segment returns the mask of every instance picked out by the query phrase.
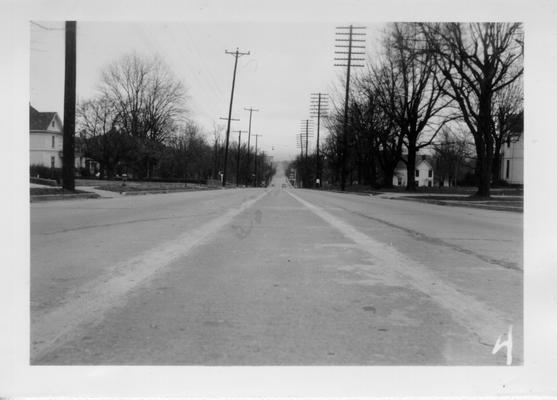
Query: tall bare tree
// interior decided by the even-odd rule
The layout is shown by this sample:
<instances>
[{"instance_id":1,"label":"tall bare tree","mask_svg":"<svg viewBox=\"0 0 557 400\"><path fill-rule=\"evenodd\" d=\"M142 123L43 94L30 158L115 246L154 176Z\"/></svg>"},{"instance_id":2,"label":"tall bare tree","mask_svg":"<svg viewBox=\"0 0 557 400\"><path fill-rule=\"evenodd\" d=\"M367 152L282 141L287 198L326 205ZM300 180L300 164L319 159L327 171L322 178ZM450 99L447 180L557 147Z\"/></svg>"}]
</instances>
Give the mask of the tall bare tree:
<instances>
[{"instance_id":1,"label":"tall bare tree","mask_svg":"<svg viewBox=\"0 0 557 400\"><path fill-rule=\"evenodd\" d=\"M428 49L429 44L417 23L392 23L387 30L383 45L383 58L376 70L374 82L378 86L377 92L381 97L385 112L391 120L395 123L404 139L407 152L406 162L407 170L407 190L415 190L414 174L416 162L416 155L420 149L429 145L448 118L439 118L442 110L448 106L448 100L443 96L445 81L439 78L439 69L435 60L435 54Z\"/></svg>"},{"instance_id":2,"label":"tall bare tree","mask_svg":"<svg viewBox=\"0 0 557 400\"><path fill-rule=\"evenodd\" d=\"M522 27L520 23L421 23L421 27L437 65L447 83L444 87L444 93L454 100L458 105L461 116L474 138L477 157L476 166L478 181L477 197L490 197L490 184L495 147L493 134L493 111L494 97L497 93L517 80L523 74L523 64Z\"/></svg>"},{"instance_id":3,"label":"tall bare tree","mask_svg":"<svg viewBox=\"0 0 557 400\"><path fill-rule=\"evenodd\" d=\"M176 128L176 124L185 114L185 90L183 85L160 59L142 57L135 53L124 56L110 65L103 71L100 88L104 96L114 105L117 115L117 125L120 130L137 139L139 146L137 150L138 162L143 164L141 175L151 176L153 167L157 160L157 152L163 143Z\"/></svg>"}]
</instances>

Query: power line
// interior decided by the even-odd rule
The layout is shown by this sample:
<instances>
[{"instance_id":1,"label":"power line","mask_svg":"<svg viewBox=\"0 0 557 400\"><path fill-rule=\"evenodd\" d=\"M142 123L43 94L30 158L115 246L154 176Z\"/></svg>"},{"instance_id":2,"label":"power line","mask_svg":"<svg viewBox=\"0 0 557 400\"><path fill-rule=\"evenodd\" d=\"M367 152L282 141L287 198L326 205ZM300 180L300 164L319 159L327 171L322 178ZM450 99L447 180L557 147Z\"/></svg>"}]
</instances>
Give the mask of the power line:
<instances>
[{"instance_id":1,"label":"power line","mask_svg":"<svg viewBox=\"0 0 557 400\"><path fill-rule=\"evenodd\" d=\"M54 28L48 27L33 21L30 21L31 24L35 26L44 30L53 31L65 31L65 28Z\"/></svg>"}]
</instances>

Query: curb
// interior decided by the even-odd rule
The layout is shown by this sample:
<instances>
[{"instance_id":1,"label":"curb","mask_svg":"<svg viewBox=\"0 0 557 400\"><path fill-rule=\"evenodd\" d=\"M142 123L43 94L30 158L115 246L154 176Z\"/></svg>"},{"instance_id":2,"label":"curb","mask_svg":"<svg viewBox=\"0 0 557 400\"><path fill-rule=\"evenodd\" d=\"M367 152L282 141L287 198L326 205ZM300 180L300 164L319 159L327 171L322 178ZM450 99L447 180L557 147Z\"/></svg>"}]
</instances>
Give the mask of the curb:
<instances>
[{"instance_id":1,"label":"curb","mask_svg":"<svg viewBox=\"0 0 557 400\"><path fill-rule=\"evenodd\" d=\"M100 196L94 193L81 193L77 194L64 194L42 195L34 195L30 196L30 202L50 201L53 200L67 200L82 199L86 199L99 198Z\"/></svg>"},{"instance_id":2,"label":"curb","mask_svg":"<svg viewBox=\"0 0 557 400\"><path fill-rule=\"evenodd\" d=\"M111 192L115 194L119 194L123 196L138 195L158 194L179 193L198 191L214 190L218 190L220 188L193 188L191 189L180 189L176 190L170 189L152 190L142 191L108 191L106 192Z\"/></svg>"},{"instance_id":3,"label":"curb","mask_svg":"<svg viewBox=\"0 0 557 400\"><path fill-rule=\"evenodd\" d=\"M406 197L400 196L402 197L384 197L385 199L396 200L411 201L429 204L454 207L463 207L481 209L491 210L498 211L505 211L522 213L524 212L522 207L508 207L496 205L482 204L478 204L463 202L454 202L439 200L435 200L419 199Z\"/></svg>"},{"instance_id":4,"label":"curb","mask_svg":"<svg viewBox=\"0 0 557 400\"><path fill-rule=\"evenodd\" d=\"M477 204L465 202L448 201L440 200L428 200L424 194L423 199L413 198L411 194L396 196L389 195L389 192L351 192L347 191L343 192L339 190L324 190L330 192L344 194L352 194L361 196L374 197L390 200L398 200L419 202L422 203L453 207L462 207L480 209L499 211L504 211L522 213L524 212L523 207L518 207L514 206L508 207L497 205L481 204Z\"/></svg>"}]
</instances>

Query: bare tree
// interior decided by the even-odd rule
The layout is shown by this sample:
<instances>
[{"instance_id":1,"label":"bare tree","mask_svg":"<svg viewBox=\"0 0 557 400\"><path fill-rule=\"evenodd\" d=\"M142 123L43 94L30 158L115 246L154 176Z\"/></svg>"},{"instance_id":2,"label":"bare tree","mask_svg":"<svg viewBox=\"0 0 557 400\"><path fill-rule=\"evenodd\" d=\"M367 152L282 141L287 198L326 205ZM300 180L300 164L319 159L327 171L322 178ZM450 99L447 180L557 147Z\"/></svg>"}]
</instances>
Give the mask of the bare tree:
<instances>
[{"instance_id":1,"label":"bare tree","mask_svg":"<svg viewBox=\"0 0 557 400\"><path fill-rule=\"evenodd\" d=\"M445 126L437 137L433 145L435 151L434 160L435 175L441 187L445 181L451 186L456 186L459 180L468 170L466 161L471 157L470 145L466 134L461 131L452 129L448 126Z\"/></svg>"},{"instance_id":2,"label":"bare tree","mask_svg":"<svg viewBox=\"0 0 557 400\"><path fill-rule=\"evenodd\" d=\"M102 93L115 106L118 129L137 139L139 146L137 150L138 161L143 167L141 173L149 177L158 158L157 152L163 143L176 128L177 124L185 114L185 90L183 84L177 80L165 64L158 58L144 58L134 53L121 58L103 70L100 88Z\"/></svg>"},{"instance_id":3,"label":"bare tree","mask_svg":"<svg viewBox=\"0 0 557 400\"><path fill-rule=\"evenodd\" d=\"M436 63L447 83L444 87L444 93L457 103L463 120L474 137L477 159L476 167L478 179L478 187L477 196L489 198L494 154L493 119L494 96L521 76L523 72L522 59L523 55L522 36L522 27L520 23L422 23L421 29L427 39L430 49L434 54Z\"/></svg>"},{"instance_id":4,"label":"bare tree","mask_svg":"<svg viewBox=\"0 0 557 400\"><path fill-rule=\"evenodd\" d=\"M219 154L221 135L224 130L224 126L218 124L213 121L212 139L213 137L213 161L212 166L213 164L212 179L219 179L219 172L221 167L220 164L220 152Z\"/></svg>"},{"instance_id":5,"label":"bare tree","mask_svg":"<svg viewBox=\"0 0 557 400\"><path fill-rule=\"evenodd\" d=\"M131 142L125 133L121 132L117 127L117 114L113 103L105 96L101 96L79 103L77 108L76 117L77 115L76 124L80 143L84 155L100 163L101 171L102 176L110 179L114 174L118 163L126 158L132 146Z\"/></svg>"},{"instance_id":6,"label":"bare tree","mask_svg":"<svg viewBox=\"0 0 557 400\"><path fill-rule=\"evenodd\" d=\"M384 52L383 59L375 70L375 77L373 81L377 86L377 92L381 97L385 112L398 128L407 148L407 156L405 161L407 166L407 190L415 190L415 182L413 178L416 164L416 155L420 149L430 145L435 136L447 120L447 118L438 118L442 110L448 105L448 101L443 96L445 81L438 78L439 72L434 53L428 50L429 45L417 23L393 23L389 28L383 44Z\"/></svg>"}]
</instances>

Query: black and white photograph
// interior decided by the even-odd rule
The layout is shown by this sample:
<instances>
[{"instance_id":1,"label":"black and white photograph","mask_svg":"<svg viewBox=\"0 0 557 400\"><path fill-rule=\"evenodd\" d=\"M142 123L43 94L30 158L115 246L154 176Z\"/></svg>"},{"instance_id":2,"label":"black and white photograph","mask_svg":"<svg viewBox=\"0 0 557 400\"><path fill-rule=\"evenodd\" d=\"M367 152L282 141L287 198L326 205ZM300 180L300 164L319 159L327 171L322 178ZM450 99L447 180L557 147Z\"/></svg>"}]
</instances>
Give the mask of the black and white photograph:
<instances>
[{"instance_id":1,"label":"black and white photograph","mask_svg":"<svg viewBox=\"0 0 557 400\"><path fill-rule=\"evenodd\" d=\"M499 14L495 0L466 14L415 8L372 14L371 2L324 2L322 14L310 15L315 2L295 4L199 1L166 7L147 2L134 9L120 1L110 11L89 3L51 2L26 2L26 10L13 11L27 48L11 47L22 63L13 114L18 146L10 151L17 160L17 212L24 217L10 239L23 245L11 265L17 306L16 332L18 347L11 372L21 380L44 373L43 389L57 380L101 382L132 371L139 386L148 384L143 367L162 377L167 367L174 379L210 374L208 386L215 385L216 371L265 374L273 367L304 380L302 371L337 371L364 382L367 374L394 387L399 366L404 375L426 372L421 394L436 393L427 381L447 385L443 394L555 394L534 387L531 369L555 361L555 351L548 348L546 361L536 361L545 350L535 347L556 338L555 319L542 322L555 302L554 290L546 293L551 302L538 306L556 274L550 255L553 194L530 194L540 184L554 186L549 160L531 151L550 152L544 138L551 135L551 114L540 120L541 109L554 109L555 77L542 84L542 42L528 37L556 37L545 23L557 15L557 9L536 1L534 16L519 12L528 6L517 0ZM450 392L451 375L466 383L467 372L488 382L459 392ZM332 385L332 374L324 372L322 389ZM346 385L348 394L361 394L359 385ZM549 383L546 370L537 380ZM44 394L80 394L58 390Z\"/></svg>"}]
</instances>

